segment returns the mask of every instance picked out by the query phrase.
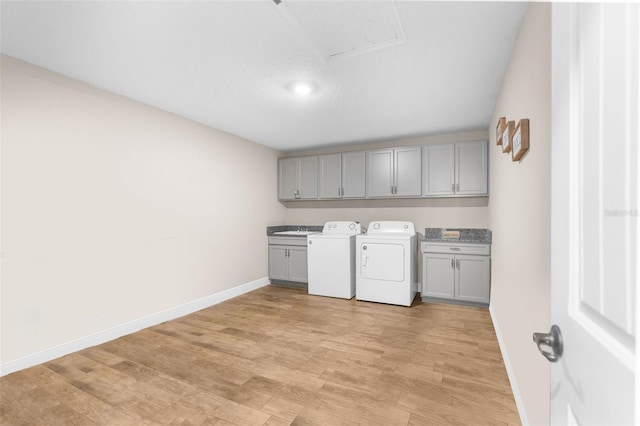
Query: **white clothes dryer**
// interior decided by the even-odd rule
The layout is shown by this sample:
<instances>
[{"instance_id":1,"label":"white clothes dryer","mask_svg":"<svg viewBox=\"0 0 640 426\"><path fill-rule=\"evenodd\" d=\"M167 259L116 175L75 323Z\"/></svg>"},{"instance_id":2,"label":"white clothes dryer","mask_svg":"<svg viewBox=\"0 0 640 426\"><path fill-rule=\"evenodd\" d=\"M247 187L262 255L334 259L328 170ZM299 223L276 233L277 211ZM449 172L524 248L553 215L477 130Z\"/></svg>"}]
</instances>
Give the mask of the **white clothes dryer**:
<instances>
[{"instance_id":1,"label":"white clothes dryer","mask_svg":"<svg viewBox=\"0 0 640 426\"><path fill-rule=\"evenodd\" d=\"M355 296L355 250L356 236L362 233L361 225L357 222L345 221L335 221L325 223L322 233L307 236L308 274L308 294L350 299Z\"/></svg>"},{"instance_id":2,"label":"white clothes dryer","mask_svg":"<svg viewBox=\"0 0 640 426\"><path fill-rule=\"evenodd\" d=\"M356 296L357 300L369 301L407 306L411 305L418 289L417 276L417 239L414 224L410 222L390 221L376 221L369 224L367 235L356 236Z\"/></svg>"}]
</instances>

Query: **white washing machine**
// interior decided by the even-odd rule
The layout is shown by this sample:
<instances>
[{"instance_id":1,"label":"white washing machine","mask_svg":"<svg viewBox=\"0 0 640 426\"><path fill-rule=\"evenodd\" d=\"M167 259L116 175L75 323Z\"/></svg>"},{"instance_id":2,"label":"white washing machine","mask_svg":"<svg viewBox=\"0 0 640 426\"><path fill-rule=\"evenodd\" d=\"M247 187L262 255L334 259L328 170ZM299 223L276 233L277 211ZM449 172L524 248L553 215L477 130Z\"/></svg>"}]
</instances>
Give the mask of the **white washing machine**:
<instances>
[{"instance_id":1,"label":"white washing machine","mask_svg":"<svg viewBox=\"0 0 640 426\"><path fill-rule=\"evenodd\" d=\"M414 224L410 222L388 221L376 221L369 224L367 235L361 235L356 238L356 296L357 300L369 301L407 306L411 305L418 289L417 276L417 240Z\"/></svg>"},{"instance_id":2,"label":"white washing machine","mask_svg":"<svg viewBox=\"0 0 640 426\"><path fill-rule=\"evenodd\" d=\"M325 222L322 233L307 236L308 274L308 294L350 299L355 296L355 250L356 236L362 233L361 225L357 222L343 221Z\"/></svg>"}]
</instances>

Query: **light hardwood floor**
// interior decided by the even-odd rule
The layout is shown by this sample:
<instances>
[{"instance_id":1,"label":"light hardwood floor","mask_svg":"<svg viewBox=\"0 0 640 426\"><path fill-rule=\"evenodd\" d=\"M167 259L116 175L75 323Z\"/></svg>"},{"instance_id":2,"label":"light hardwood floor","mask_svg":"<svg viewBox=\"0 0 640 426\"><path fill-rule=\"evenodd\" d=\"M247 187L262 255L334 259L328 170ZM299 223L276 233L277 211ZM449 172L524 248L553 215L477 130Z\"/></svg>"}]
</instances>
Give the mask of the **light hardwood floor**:
<instances>
[{"instance_id":1,"label":"light hardwood floor","mask_svg":"<svg viewBox=\"0 0 640 426\"><path fill-rule=\"evenodd\" d=\"M269 286L190 315L0 378L0 424L5 425L153 425L157 424L266 425L446 425L451 424L484 425L520 424L519 418L488 310L417 302L411 308L312 296L301 290Z\"/></svg>"}]
</instances>

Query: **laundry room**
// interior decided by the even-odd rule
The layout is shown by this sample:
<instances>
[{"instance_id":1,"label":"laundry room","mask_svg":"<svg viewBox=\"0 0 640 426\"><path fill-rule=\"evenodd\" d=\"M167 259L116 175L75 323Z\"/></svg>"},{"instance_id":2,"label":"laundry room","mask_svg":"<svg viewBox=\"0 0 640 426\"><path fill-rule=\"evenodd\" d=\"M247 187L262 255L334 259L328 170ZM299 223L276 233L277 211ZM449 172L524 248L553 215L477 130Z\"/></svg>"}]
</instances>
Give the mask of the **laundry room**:
<instances>
[{"instance_id":1,"label":"laundry room","mask_svg":"<svg viewBox=\"0 0 640 426\"><path fill-rule=\"evenodd\" d=\"M552 105L555 81L553 23L566 18L562 6L531 2L323 1L275 0L180 2L4 2L0 3L1 269L0 424L69 424L402 425L439 424L548 424L557 414L551 393L553 356L563 356L551 329L552 238L552 197L562 185L554 186ZM635 286L628 286L611 321L621 331L620 352L626 354L635 343L633 305ZM635 183L610 196L629 201L617 235L634 235ZM635 146L617 132L623 148L608 164L626 164L617 170L628 177L637 171ZM612 11L611 23L623 15L632 29L639 18L637 6ZM627 51L637 59L638 42L631 37ZM637 126L609 126L612 132L637 131ZM629 420L627 408L616 410L620 425ZM637 71L637 60L615 70ZM632 355L619 356L626 373ZM621 373L624 390L636 382ZM596 159L570 155L566 162ZM631 109L637 97L618 105ZM637 85L627 77L613 80Z\"/></svg>"}]
</instances>

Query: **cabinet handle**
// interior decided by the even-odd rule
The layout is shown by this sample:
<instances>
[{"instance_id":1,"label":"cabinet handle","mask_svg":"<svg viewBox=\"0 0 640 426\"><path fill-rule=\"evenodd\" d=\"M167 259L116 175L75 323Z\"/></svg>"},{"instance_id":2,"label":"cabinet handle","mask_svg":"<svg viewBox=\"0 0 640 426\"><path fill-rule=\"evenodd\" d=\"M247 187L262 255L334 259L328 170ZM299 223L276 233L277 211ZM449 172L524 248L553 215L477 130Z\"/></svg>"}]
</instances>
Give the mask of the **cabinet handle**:
<instances>
[{"instance_id":1,"label":"cabinet handle","mask_svg":"<svg viewBox=\"0 0 640 426\"><path fill-rule=\"evenodd\" d=\"M456 183L456 192L459 192L460 191L459 187L460 189L459 183Z\"/></svg>"},{"instance_id":2,"label":"cabinet handle","mask_svg":"<svg viewBox=\"0 0 640 426\"><path fill-rule=\"evenodd\" d=\"M452 257L451 262L451 267L454 268L455 268L454 264L455 266L454 260Z\"/></svg>"},{"instance_id":3,"label":"cabinet handle","mask_svg":"<svg viewBox=\"0 0 640 426\"><path fill-rule=\"evenodd\" d=\"M460 268L460 263L459 259L456 259L456 266L459 271Z\"/></svg>"},{"instance_id":4,"label":"cabinet handle","mask_svg":"<svg viewBox=\"0 0 640 426\"><path fill-rule=\"evenodd\" d=\"M453 251L459 251L462 249L458 247L450 247L450 250Z\"/></svg>"},{"instance_id":5,"label":"cabinet handle","mask_svg":"<svg viewBox=\"0 0 640 426\"><path fill-rule=\"evenodd\" d=\"M289 249L286 249L285 252L285 257L289 257Z\"/></svg>"},{"instance_id":6,"label":"cabinet handle","mask_svg":"<svg viewBox=\"0 0 640 426\"><path fill-rule=\"evenodd\" d=\"M451 186L451 192L455 192L455 184L452 183Z\"/></svg>"}]
</instances>

